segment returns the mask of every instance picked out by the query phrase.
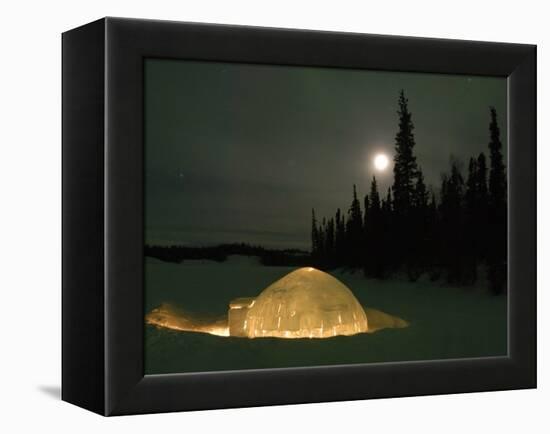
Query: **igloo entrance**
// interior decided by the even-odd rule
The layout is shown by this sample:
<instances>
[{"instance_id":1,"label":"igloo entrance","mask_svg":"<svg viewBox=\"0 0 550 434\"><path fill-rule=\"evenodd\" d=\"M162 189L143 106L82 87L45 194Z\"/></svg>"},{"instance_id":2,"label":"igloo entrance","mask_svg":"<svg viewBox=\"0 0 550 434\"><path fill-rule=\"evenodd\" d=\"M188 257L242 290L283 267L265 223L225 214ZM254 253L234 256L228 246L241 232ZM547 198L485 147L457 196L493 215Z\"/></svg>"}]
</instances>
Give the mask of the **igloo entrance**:
<instances>
[{"instance_id":1,"label":"igloo entrance","mask_svg":"<svg viewBox=\"0 0 550 434\"><path fill-rule=\"evenodd\" d=\"M260 337L299 338L323 338L341 335L352 335L368 331L368 321L364 310L348 287L332 276L310 266L293 271L269 286L255 298L243 298L234 300L230 303L228 318L230 336L238 336L251 338Z\"/></svg>"}]
</instances>

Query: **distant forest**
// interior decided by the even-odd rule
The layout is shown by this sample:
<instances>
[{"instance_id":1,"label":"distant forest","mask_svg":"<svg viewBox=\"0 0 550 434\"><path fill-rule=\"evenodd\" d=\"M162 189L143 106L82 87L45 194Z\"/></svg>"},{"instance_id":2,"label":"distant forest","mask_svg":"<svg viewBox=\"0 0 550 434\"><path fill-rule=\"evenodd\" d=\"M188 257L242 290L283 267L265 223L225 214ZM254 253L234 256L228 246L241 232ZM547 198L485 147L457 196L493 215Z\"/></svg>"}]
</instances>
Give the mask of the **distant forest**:
<instances>
[{"instance_id":1,"label":"distant forest","mask_svg":"<svg viewBox=\"0 0 550 434\"><path fill-rule=\"evenodd\" d=\"M395 141L393 183L383 198L378 190L376 178L372 179L370 190L361 203L354 184L352 201L345 215L339 208L334 217L318 219L313 209L311 223L312 261L318 268L329 269L340 267L362 269L366 277L385 279L397 272L405 272L413 282L426 272L435 280L441 278L452 284L469 285L477 282L480 265L486 270L490 289L495 294L504 293L506 288L507 252L507 181L497 116L494 108L489 108L488 159L484 152L470 158L465 178L459 161L451 159L450 170L442 176L438 198L433 189L425 185L423 174L414 154L415 143L412 118L407 99L402 90L399 97L399 126Z\"/></svg>"},{"instance_id":2,"label":"distant forest","mask_svg":"<svg viewBox=\"0 0 550 434\"><path fill-rule=\"evenodd\" d=\"M232 244L223 244L215 246L202 247L174 246L159 246L145 245L145 256L153 257L165 262L180 263L186 260L195 260L206 259L224 263L229 255L251 256L258 257L261 264L268 266L304 266L311 265L311 257L310 252L294 249L270 249L243 243L236 243Z\"/></svg>"}]
</instances>

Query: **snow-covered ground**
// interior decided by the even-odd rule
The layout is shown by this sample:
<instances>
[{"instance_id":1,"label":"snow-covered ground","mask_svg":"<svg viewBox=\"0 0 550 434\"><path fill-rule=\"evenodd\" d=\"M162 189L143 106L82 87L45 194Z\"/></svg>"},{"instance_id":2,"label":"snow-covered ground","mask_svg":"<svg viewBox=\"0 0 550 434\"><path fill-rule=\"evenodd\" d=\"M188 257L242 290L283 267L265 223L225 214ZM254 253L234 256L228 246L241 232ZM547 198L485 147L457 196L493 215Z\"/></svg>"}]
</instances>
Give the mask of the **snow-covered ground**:
<instances>
[{"instance_id":1,"label":"snow-covered ground","mask_svg":"<svg viewBox=\"0 0 550 434\"><path fill-rule=\"evenodd\" d=\"M480 357L506 355L507 349L507 300L506 296L494 297L481 287L456 288L422 279L414 283L399 279L381 281L365 278L360 274L339 271L331 273L349 287L366 310L377 309L405 319L410 324L407 328L382 330L376 333L320 339L275 339L271 338L251 339L220 337L207 334L175 331L146 326L146 374L161 373L300 366L471 357ZM165 302L195 314L214 318L227 314L229 300L240 297L254 297L270 284L295 269L291 267L265 267L252 257L231 257L225 262L201 261L187 261L182 264L171 264L148 258L146 262L146 313Z\"/></svg>"}]
</instances>

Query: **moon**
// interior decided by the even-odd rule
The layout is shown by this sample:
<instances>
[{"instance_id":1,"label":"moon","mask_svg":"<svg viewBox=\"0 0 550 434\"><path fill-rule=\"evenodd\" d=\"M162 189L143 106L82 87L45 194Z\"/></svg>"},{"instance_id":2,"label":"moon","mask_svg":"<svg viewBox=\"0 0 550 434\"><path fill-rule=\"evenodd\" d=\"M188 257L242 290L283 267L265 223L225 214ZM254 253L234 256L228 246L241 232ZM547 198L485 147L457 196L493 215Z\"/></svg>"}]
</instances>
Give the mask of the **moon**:
<instances>
[{"instance_id":1,"label":"moon","mask_svg":"<svg viewBox=\"0 0 550 434\"><path fill-rule=\"evenodd\" d=\"M389 164L389 158L384 154L377 154L374 158L374 165L377 171L382 171L386 170Z\"/></svg>"}]
</instances>

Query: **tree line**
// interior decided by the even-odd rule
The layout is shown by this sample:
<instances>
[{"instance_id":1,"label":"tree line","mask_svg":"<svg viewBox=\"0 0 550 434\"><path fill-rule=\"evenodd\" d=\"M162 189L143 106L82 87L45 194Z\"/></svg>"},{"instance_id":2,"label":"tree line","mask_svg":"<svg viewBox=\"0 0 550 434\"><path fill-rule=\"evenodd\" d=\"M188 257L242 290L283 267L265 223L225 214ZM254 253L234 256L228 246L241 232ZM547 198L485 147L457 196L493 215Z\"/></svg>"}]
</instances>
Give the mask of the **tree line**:
<instances>
[{"instance_id":1,"label":"tree line","mask_svg":"<svg viewBox=\"0 0 550 434\"><path fill-rule=\"evenodd\" d=\"M177 263L182 263L188 260L199 260L203 259L212 260L218 262L225 262L229 256L234 255L257 257L262 265L271 266L303 266L310 265L311 261L310 253L297 249L269 249L264 247L252 245L244 243L233 243L210 246L193 247L178 245L163 246L155 245L145 245L144 250L144 255L150 257L155 258L164 262Z\"/></svg>"},{"instance_id":2,"label":"tree line","mask_svg":"<svg viewBox=\"0 0 550 434\"><path fill-rule=\"evenodd\" d=\"M442 175L437 198L433 188L426 187L423 174L414 154L415 141L412 117L405 94L401 90L398 102L399 127L396 135L392 186L384 193L379 192L377 179L373 176L369 191L360 202L355 184L352 199L346 213L337 208L334 217L318 219L312 209L311 236L311 255L316 266L326 269L341 267L361 269L367 277L384 279L398 272L405 272L410 280L415 281L425 272L434 280L444 277L451 284L467 285L476 283L479 269L485 269L490 290L496 294L504 293L506 285L507 255L507 189L506 174L496 110L492 106L489 111L489 128L488 159L484 152L469 159L465 177L461 162L452 158L448 172Z\"/></svg>"}]
</instances>

